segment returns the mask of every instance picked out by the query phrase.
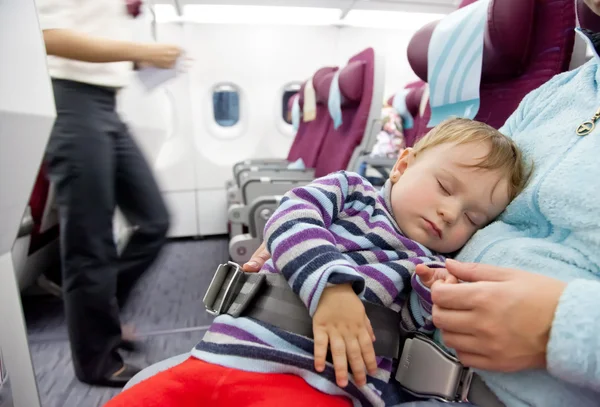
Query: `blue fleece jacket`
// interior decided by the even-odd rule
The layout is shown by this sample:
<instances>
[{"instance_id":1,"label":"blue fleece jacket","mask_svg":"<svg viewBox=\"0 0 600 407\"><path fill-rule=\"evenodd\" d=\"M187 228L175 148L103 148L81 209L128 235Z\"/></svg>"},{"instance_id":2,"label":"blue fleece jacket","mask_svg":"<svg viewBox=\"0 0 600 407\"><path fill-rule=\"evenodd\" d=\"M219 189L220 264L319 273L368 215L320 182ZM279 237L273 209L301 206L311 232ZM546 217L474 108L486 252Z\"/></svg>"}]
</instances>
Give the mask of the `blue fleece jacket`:
<instances>
[{"instance_id":1,"label":"blue fleece jacket","mask_svg":"<svg viewBox=\"0 0 600 407\"><path fill-rule=\"evenodd\" d=\"M507 374L501 373L479 372L508 407L577 407L600 406L600 120L590 135L582 137L575 133L581 123L591 118L600 107L600 62L597 56L582 67L559 75L526 97L501 130L515 140L527 158L536 164L530 182L523 193L516 198L498 220L475 235L458 256L459 260L512 267L546 275L569 283L560 300L551 331L547 355L548 369Z\"/></svg>"}]
</instances>

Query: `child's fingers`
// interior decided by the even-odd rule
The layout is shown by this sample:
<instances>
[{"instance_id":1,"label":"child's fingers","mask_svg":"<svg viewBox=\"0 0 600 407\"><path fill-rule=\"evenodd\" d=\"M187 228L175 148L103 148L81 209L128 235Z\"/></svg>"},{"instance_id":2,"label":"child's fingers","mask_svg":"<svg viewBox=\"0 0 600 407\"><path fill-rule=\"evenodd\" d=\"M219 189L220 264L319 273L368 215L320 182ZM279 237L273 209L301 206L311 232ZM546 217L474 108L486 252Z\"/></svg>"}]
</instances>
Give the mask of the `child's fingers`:
<instances>
[{"instance_id":1,"label":"child's fingers","mask_svg":"<svg viewBox=\"0 0 600 407\"><path fill-rule=\"evenodd\" d=\"M367 331L370 336L372 342L374 342L376 339L372 326L368 317L365 316L365 323L367 330Z\"/></svg>"},{"instance_id":2,"label":"child's fingers","mask_svg":"<svg viewBox=\"0 0 600 407\"><path fill-rule=\"evenodd\" d=\"M348 363L346 355L346 345L344 340L340 334L336 331L329 333L329 340L337 384L341 387L345 387L348 383Z\"/></svg>"},{"instance_id":3,"label":"child's fingers","mask_svg":"<svg viewBox=\"0 0 600 407\"><path fill-rule=\"evenodd\" d=\"M347 354L348 361L353 374L355 383L359 386L366 384L365 362L363 360L361 347L358 340L355 336L350 334L346 336L345 343ZM368 337L366 342L372 343Z\"/></svg>"},{"instance_id":4,"label":"child's fingers","mask_svg":"<svg viewBox=\"0 0 600 407\"><path fill-rule=\"evenodd\" d=\"M326 356L328 347L329 339L327 334L325 330L321 329L314 329L314 365L317 372L321 372L324 371L326 362Z\"/></svg>"},{"instance_id":5,"label":"child's fingers","mask_svg":"<svg viewBox=\"0 0 600 407\"><path fill-rule=\"evenodd\" d=\"M445 278L444 282L450 284L458 284L458 280L454 275L450 274L448 274Z\"/></svg>"},{"instance_id":6,"label":"child's fingers","mask_svg":"<svg viewBox=\"0 0 600 407\"><path fill-rule=\"evenodd\" d=\"M425 265L421 264L420 264L416 266L415 273L420 277L421 281L424 285L429 286L433 283L435 273L435 269L433 269Z\"/></svg>"},{"instance_id":7,"label":"child's fingers","mask_svg":"<svg viewBox=\"0 0 600 407\"><path fill-rule=\"evenodd\" d=\"M427 275L425 274L431 273L431 269L427 266L423 264L418 264L415 269L416 274L420 276Z\"/></svg>"},{"instance_id":8,"label":"child's fingers","mask_svg":"<svg viewBox=\"0 0 600 407\"><path fill-rule=\"evenodd\" d=\"M368 373L372 375L376 373L378 369L376 357L374 350L373 343L369 338L370 334L368 330L362 332L359 336L358 340L361 348L362 358L366 367Z\"/></svg>"}]
</instances>

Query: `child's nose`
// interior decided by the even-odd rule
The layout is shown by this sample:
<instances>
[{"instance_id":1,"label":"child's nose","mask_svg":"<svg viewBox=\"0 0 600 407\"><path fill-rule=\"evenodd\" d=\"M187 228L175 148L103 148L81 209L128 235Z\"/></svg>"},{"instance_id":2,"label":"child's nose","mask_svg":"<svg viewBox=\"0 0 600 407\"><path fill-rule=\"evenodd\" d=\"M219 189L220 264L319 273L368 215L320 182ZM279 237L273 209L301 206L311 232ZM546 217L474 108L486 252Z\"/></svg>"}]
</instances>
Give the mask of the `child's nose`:
<instances>
[{"instance_id":1,"label":"child's nose","mask_svg":"<svg viewBox=\"0 0 600 407\"><path fill-rule=\"evenodd\" d=\"M439 215L445 223L450 224L451 224L455 223L459 215L460 211L458 207L458 205L447 205L444 207L439 209L439 212L438 210Z\"/></svg>"}]
</instances>

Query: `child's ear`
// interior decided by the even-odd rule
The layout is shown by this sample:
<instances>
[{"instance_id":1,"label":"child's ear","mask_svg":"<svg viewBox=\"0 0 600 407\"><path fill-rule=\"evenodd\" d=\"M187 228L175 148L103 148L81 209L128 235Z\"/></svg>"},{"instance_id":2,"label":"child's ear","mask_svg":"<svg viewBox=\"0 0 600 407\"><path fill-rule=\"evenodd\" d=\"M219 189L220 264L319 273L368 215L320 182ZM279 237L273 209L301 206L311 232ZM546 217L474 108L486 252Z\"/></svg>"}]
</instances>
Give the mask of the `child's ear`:
<instances>
[{"instance_id":1,"label":"child's ear","mask_svg":"<svg viewBox=\"0 0 600 407\"><path fill-rule=\"evenodd\" d=\"M405 148L400 155L392 170L390 174L390 179L392 183L396 183L400 178L407 168L411 165L414 160L415 154L412 148Z\"/></svg>"}]
</instances>

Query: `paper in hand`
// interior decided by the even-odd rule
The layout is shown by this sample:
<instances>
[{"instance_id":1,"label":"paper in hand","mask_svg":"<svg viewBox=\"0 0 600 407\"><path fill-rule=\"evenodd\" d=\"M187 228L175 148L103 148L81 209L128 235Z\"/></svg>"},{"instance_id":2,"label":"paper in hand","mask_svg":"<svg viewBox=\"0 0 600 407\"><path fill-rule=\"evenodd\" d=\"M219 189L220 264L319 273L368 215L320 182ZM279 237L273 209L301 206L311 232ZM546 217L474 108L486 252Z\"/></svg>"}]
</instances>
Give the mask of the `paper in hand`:
<instances>
[{"instance_id":1,"label":"paper in hand","mask_svg":"<svg viewBox=\"0 0 600 407\"><path fill-rule=\"evenodd\" d=\"M167 69L163 69L151 66L144 67L136 71L139 80L147 91L149 92L164 83L174 78L178 75L180 68L184 62L184 56L181 55L173 68Z\"/></svg>"}]
</instances>

